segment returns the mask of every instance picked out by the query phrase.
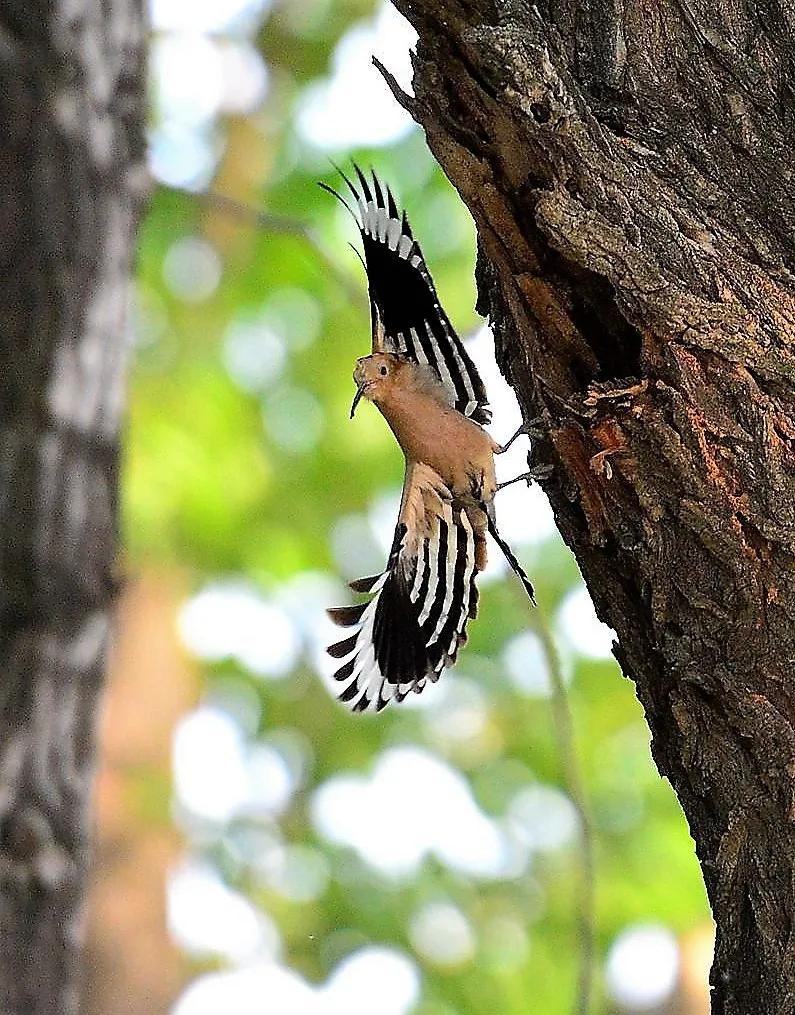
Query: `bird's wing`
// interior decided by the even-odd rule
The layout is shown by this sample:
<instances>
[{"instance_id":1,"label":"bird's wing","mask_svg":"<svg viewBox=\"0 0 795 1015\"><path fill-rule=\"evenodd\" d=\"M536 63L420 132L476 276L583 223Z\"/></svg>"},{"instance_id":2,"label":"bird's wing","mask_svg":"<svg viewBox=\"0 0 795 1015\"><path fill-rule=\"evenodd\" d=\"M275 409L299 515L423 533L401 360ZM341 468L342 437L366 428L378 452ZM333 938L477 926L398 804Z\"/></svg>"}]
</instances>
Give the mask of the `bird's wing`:
<instances>
[{"instance_id":1,"label":"bird's wing","mask_svg":"<svg viewBox=\"0 0 795 1015\"><path fill-rule=\"evenodd\" d=\"M356 211L332 188L320 184L344 204L354 217L361 232L370 296L373 333L373 351L404 354L415 362L429 364L448 391L450 401L458 411L480 423L489 423L490 415L485 388L476 368L441 306L431 277L418 243L414 240L405 210L399 212L390 189L382 185L373 172L371 184L358 167L354 165L359 184L358 190L343 172L342 176L356 201Z\"/></svg>"},{"instance_id":2,"label":"bird's wing","mask_svg":"<svg viewBox=\"0 0 795 1015\"><path fill-rule=\"evenodd\" d=\"M375 594L367 603L328 611L333 621L351 630L347 637L327 650L333 657L344 660L334 677L343 685L339 698L355 710L381 709L393 698L402 701L410 691L420 692L428 681L436 681L444 667L454 664L459 646L466 642L466 621L476 615L478 595L475 583L476 574L485 567L485 514L476 512L473 521L464 506L456 500L435 471L422 463L407 466L399 518L386 570L382 574L350 583L355 591Z\"/></svg>"}]
</instances>

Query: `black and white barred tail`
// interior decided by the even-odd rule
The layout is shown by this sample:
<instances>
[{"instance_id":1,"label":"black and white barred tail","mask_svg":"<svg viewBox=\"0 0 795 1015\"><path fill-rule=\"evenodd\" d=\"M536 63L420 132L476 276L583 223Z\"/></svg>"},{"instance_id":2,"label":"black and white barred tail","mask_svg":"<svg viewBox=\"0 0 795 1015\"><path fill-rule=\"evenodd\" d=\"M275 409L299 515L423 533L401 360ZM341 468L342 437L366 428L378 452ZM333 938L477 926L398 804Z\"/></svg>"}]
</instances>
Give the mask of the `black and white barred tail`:
<instances>
[{"instance_id":1,"label":"black and white barred tail","mask_svg":"<svg viewBox=\"0 0 795 1015\"><path fill-rule=\"evenodd\" d=\"M328 611L333 621L352 632L327 650L336 659L345 659L334 677L343 686L338 698L356 711L380 710L393 699L401 701L411 692L420 693L429 681L437 681L443 669L455 662L459 648L466 642L466 622L476 616L478 596L476 585L479 534L475 532L465 509L446 501L432 530L411 549L411 539L404 523L398 525L387 569L380 575L351 582L353 590L373 595L367 603Z\"/></svg>"}]
</instances>

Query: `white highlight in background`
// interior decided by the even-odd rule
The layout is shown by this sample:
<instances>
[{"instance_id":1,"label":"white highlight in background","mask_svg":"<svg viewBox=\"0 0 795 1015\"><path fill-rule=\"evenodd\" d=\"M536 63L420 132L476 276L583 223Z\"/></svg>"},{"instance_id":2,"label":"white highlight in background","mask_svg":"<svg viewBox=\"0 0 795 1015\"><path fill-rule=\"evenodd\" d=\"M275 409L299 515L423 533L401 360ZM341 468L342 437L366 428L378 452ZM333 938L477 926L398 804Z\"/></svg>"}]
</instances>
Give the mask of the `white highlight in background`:
<instances>
[{"instance_id":1,"label":"white highlight in background","mask_svg":"<svg viewBox=\"0 0 795 1015\"><path fill-rule=\"evenodd\" d=\"M634 1011L656 1010L670 997L676 986L679 968L679 951L676 939L669 929L658 925L649 924L629 927L620 933L613 942L608 952L605 976L608 993L616 1003L623 1008Z\"/></svg>"},{"instance_id":2,"label":"white highlight in background","mask_svg":"<svg viewBox=\"0 0 795 1015\"><path fill-rule=\"evenodd\" d=\"M420 984L416 967L408 957L396 951L381 947L365 947L339 963L327 983L319 987L310 984L294 971L277 963L265 962L226 972L207 974L198 978L187 989L172 1010L172 1015L215 1015L225 1010L238 1015L262 1015L264 1003L269 1011L286 1015L370 1015L408 1015L418 1000Z\"/></svg>"},{"instance_id":3,"label":"white highlight in background","mask_svg":"<svg viewBox=\"0 0 795 1015\"><path fill-rule=\"evenodd\" d=\"M288 614L272 602L267 601L253 588L240 581L218 581L208 585L184 604L178 615L178 631L184 645L200 659L213 663L234 657L243 666L259 676L274 678L285 676L296 664L300 647L298 635Z\"/></svg>"},{"instance_id":4,"label":"white highlight in background","mask_svg":"<svg viewBox=\"0 0 795 1015\"><path fill-rule=\"evenodd\" d=\"M481 686L474 681L459 674L446 674L444 679L432 687L441 689L424 710L423 723L428 740L448 749L477 743L485 732L489 719L489 711L486 696ZM412 695L417 701L425 698L429 688L425 689L421 695Z\"/></svg>"},{"instance_id":5,"label":"white highlight in background","mask_svg":"<svg viewBox=\"0 0 795 1015\"><path fill-rule=\"evenodd\" d=\"M454 968L465 964L473 958L476 946L475 935L471 924L463 912L451 903L441 901L430 903L421 908L411 919L408 930L410 940L418 954L434 965L445 968Z\"/></svg>"},{"instance_id":6,"label":"white highlight in background","mask_svg":"<svg viewBox=\"0 0 795 1015\"><path fill-rule=\"evenodd\" d=\"M259 22L264 12L270 5L269 0L191 0L190 4L182 0L150 0L150 12L152 27L158 31L221 33L226 32L253 30Z\"/></svg>"},{"instance_id":7,"label":"white highlight in background","mask_svg":"<svg viewBox=\"0 0 795 1015\"><path fill-rule=\"evenodd\" d=\"M223 345L223 360L228 373L242 389L251 392L260 392L279 379L283 372L287 357L286 341L279 332L257 319L236 319L225 330Z\"/></svg>"},{"instance_id":8,"label":"white highlight in background","mask_svg":"<svg viewBox=\"0 0 795 1015\"><path fill-rule=\"evenodd\" d=\"M300 135L316 147L326 150L342 150L358 146L379 146L394 142L415 127L410 115L399 106L372 62L372 55L377 55L405 89L409 89L412 72L409 52L418 37L412 27L390 4L382 3L374 19L355 26L339 41L332 58L332 75L328 80L306 89L298 113L297 128Z\"/></svg>"},{"instance_id":9,"label":"white highlight in background","mask_svg":"<svg viewBox=\"0 0 795 1015\"><path fill-rule=\"evenodd\" d=\"M232 717L220 709L205 705L185 714L177 724L173 738L172 761L174 788L177 801L191 816L208 821L223 824L239 814L271 815L280 813L287 807L296 788L296 782L284 758L272 746L261 744L247 745L239 727Z\"/></svg>"},{"instance_id":10,"label":"white highlight in background","mask_svg":"<svg viewBox=\"0 0 795 1015\"><path fill-rule=\"evenodd\" d=\"M508 542L517 545L537 545L557 535L553 514L546 497L540 487L534 484L528 488L524 481L506 488L498 493L495 503L499 529ZM492 422L487 429L498 443L506 443L522 424L522 415L514 392L501 374L495 359L493 337L488 326L484 324L467 344L467 349L475 362L484 382L492 411ZM527 457L530 445L528 436L520 436L509 450L495 459L498 482L510 480L527 471ZM489 553L492 560L499 556L499 551ZM501 572L507 569L507 565L500 565Z\"/></svg>"},{"instance_id":11,"label":"white highlight in background","mask_svg":"<svg viewBox=\"0 0 795 1015\"><path fill-rule=\"evenodd\" d=\"M153 41L151 67L154 119L149 135L149 161L154 178L168 185L197 190L208 184L222 145L217 120L220 113L248 114L262 105L267 91L268 70L260 54L247 38L255 33L267 4L264 0L166 0L152 0L152 20L156 35Z\"/></svg>"},{"instance_id":12,"label":"white highlight in background","mask_svg":"<svg viewBox=\"0 0 795 1015\"><path fill-rule=\"evenodd\" d=\"M502 657L505 668L514 687L530 697L548 698L552 695L552 689L546 656L537 635L530 631L525 631L510 639L503 650Z\"/></svg>"},{"instance_id":13,"label":"white highlight in background","mask_svg":"<svg viewBox=\"0 0 795 1015\"><path fill-rule=\"evenodd\" d=\"M270 390L262 405L262 421L269 438L282 449L288 452L301 454L312 450L317 444L324 430L325 420L323 409L320 402L309 389L283 383Z\"/></svg>"},{"instance_id":14,"label":"white highlight in background","mask_svg":"<svg viewBox=\"0 0 795 1015\"><path fill-rule=\"evenodd\" d=\"M214 40L196 33L168 35L154 40L152 52L152 70L155 86L155 106L161 120L173 119L188 125L198 125L210 120L220 111L224 85L219 50Z\"/></svg>"},{"instance_id":15,"label":"white highlight in background","mask_svg":"<svg viewBox=\"0 0 795 1015\"><path fill-rule=\"evenodd\" d=\"M589 595L584 585L580 584L566 595L558 611L556 626L575 651L586 658L597 659L612 659L612 645L616 637L615 632L598 619Z\"/></svg>"},{"instance_id":16,"label":"white highlight in background","mask_svg":"<svg viewBox=\"0 0 795 1015\"><path fill-rule=\"evenodd\" d=\"M164 281L172 294L186 302L197 303L207 299L215 292L221 279L222 269L221 261L214 247L200 236L187 236L178 240L171 245L165 255L162 268Z\"/></svg>"},{"instance_id":17,"label":"white highlight in background","mask_svg":"<svg viewBox=\"0 0 795 1015\"><path fill-rule=\"evenodd\" d=\"M575 839L578 826L577 814L571 799L556 787L538 783L519 790L510 802L506 817L512 831L526 847L534 851L554 851L571 844Z\"/></svg>"},{"instance_id":18,"label":"white highlight in background","mask_svg":"<svg viewBox=\"0 0 795 1015\"><path fill-rule=\"evenodd\" d=\"M510 847L498 825L478 808L468 784L460 774L429 752L417 748L402 747L389 749L379 756L371 776L351 775L333 777L319 787L313 796L311 811L314 825L323 836L333 842L353 847L369 865L386 875L399 877L412 874L427 855L433 855L449 867L474 875L488 878L503 876L511 865Z\"/></svg>"},{"instance_id":19,"label":"white highlight in background","mask_svg":"<svg viewBox=\"0 0 795 1015\"><path fill-rule=\"evenodd\" d=\"M299 844L286 846L280 846L269 849L265 855L254 859L254 864L259 878L271 888L286 898L298 903L306 903L314 901L325 892L330 878L329 864L324 855L318 850Z\"/></svg>"},{"instance_id":20,"label":"white highlight in background","mask_svg":"<svg viewBox=\"0 0 795 1015\"><path fill-rule=\"evenodd\" d=\"M167 918L169 933L178 946L193 956L200 957L219 955L233 961L244 961L267 954L274 957L280 951L280 940L276 927L243 896L223 883L216 870L210 864L189 858L168 874L167 886Z\"/></svg>"}]
</instances>

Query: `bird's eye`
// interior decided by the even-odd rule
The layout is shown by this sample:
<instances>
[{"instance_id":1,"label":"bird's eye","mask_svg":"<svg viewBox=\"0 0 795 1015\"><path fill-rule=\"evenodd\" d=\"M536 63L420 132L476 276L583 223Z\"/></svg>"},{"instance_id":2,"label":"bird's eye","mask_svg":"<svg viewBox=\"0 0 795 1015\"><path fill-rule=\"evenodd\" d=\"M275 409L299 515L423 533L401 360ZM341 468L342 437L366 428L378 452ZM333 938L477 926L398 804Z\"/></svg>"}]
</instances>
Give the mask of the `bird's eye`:
<instances>
[{"instance_id":1,"label":"bird's eye","mask_svg":"<svg viewBox=\"0 0 795 1015\"><path fill-rule=\"evenodd\" d=\"M380 369L380 373L382 376L386 376L388 371L387 370L386 366L381 365Z\"/></svg>"}]
</instances>

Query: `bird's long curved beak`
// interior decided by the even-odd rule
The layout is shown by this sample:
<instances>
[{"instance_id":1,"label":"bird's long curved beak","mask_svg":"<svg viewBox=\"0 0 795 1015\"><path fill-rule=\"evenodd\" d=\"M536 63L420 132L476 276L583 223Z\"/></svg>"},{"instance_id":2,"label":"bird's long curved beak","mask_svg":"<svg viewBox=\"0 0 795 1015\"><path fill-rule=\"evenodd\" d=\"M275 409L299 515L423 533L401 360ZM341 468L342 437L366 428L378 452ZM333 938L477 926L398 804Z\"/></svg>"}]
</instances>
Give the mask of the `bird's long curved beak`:
<instances>
[{"instance_id":1,"label":"bird's long curved beak","mask_svg":"<svg viewBox=\"0 0 795 1015\"><path fill-rule=\"evenodd\" d=\"M357 407L361 399L366 387L366 382L362 382L358 387L353 400L350 411L350 418L353 419Z\"/></svg>"}]
</instances>

